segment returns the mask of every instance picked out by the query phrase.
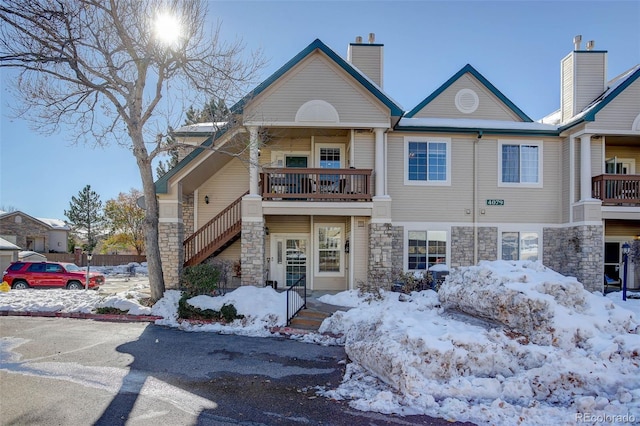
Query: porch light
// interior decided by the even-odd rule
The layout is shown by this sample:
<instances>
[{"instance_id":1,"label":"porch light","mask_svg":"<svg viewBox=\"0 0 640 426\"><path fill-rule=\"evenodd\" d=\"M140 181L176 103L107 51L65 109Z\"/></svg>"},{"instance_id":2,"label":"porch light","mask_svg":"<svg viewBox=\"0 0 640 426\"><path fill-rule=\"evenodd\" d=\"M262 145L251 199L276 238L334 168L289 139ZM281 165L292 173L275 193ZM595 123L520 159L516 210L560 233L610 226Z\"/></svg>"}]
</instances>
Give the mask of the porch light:
<instances>
[{"instance_id":1,"label":"porch light","mask_svg":"<svg viewBox=\"0 0 640 426\"><path fill-rule=\"evenodd\" d=\"M206 204L209 204L209 199L208 195L205 195L204 200Z\"/></svg>"},{"instance_id":2,"label":"porch light","mask_svg":"<svg viewBox=\"0 0 640 426\"><path fill-rule=\"evenodd\" d=\"M90 265L92 258L92 252L88 252L90 253L87 253L87 266L86 275L85 286L85 290L88 290L90 277Z\"/></svg>"},{"instance_id":3,"label":"porch light","mask_svg":"<svg viewBox=\"0 0 640 426\"><path fill-rule=\"evenodd\" d=\"M621 246L623 257L623 272L622 293L622 297L623 301L626 301L627 286L628 266L628 256L630 252L631 247L627 241Z\"/></svg>"}]
</instances>

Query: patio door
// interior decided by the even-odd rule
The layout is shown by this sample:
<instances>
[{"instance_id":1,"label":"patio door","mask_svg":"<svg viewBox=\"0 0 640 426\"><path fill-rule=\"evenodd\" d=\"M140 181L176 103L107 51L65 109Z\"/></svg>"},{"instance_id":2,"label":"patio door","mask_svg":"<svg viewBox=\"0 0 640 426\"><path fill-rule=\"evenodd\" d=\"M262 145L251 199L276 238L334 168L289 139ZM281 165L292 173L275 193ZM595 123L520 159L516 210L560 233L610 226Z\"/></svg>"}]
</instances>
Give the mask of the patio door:
<instances>
[{"instance_id":1,"label":"patio door","mask_svg":"<svg viewBox=\"0 0 640 426\"><path fill-rule=\"evenodd\" d=\"M605 170L607 174L635 174L635 159L629 158L624 158L614 157L606 160L606 170Z\"/></svg>"},{"instance_id":2,"label":"patio door","mask_svg":"<svg viewBox=\"0 0 640 426\"><path fill-rule=\"evenodd\" d=\"M622 282L624 273L623 272L624 267L622 249L623 241L605 241L604 264L604 273L610 278L614 280L619 280ZM640 268L637 269L633 263L629 262L627 266L627 289L640 289L640 277L636 277L636 273Z\"/></svg>"},{"instance_id":3,"label":"patio door","mask_svg":"<svg viewBox=\"0 0 640 426\"><path fill-rule=\"evenodd\" d=\"M269 280L276 280L279 288L285 288L297 283L306 285L307 281L308 235L292 235L274 234L271 239L271 251L272 255L271 259L270 276Z\"/></svg>"}]
</instances>

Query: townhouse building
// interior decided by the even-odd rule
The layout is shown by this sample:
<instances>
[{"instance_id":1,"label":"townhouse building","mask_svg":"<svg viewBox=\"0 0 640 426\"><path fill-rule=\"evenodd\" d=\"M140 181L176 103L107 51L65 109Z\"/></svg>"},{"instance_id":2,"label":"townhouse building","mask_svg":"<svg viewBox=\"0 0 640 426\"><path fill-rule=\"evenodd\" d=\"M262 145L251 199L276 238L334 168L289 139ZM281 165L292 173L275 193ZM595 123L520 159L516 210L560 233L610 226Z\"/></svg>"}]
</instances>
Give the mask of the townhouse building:
<instances>
[{"instance_id":1,"label":"townhouse building","mask_svg":"<svg viewBox=\"0 0 640 426\"><path fill-rule=\"evenodd\" d=\"M359 283L387 279L399 271L425 271L439 264L451 268L475 264L482 260L538 260L558 272L576 277L591 291L603 290L603 274L618 278L622 243L640 238L640 177L636 165L640 160L640 64L608 81L606 52L574 40L574 48L559 62L560 81L551 81L540 92L561 85L560 108L539 121L534 121L471 65L465 66L408 112L383 90L384 47L371 34L367 42L357 37L344 58L319 40L315 40L231 108L235 118L228 123L206 123L183 127L174 133L180 142L194 146L184 152L178 165L155 182L160 210L160 240L164 274L168 287L176 284L183 268L215 258L239 262L242 285L261 285L268 280L282 286L302 283L311 290L343 290L357 288ZM630 287L639 285L631 267Z\"/></svg>"}]
</instances>

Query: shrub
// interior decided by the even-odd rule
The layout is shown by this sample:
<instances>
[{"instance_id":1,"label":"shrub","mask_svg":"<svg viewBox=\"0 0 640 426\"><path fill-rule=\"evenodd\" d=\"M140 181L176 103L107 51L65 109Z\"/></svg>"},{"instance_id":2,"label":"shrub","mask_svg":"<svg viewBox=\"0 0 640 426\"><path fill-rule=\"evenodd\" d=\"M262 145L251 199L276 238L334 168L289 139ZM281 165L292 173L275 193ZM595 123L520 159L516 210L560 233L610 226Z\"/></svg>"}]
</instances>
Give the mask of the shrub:
<instances>
[{"instance_id":1,"label":"shrub","mask_svg":"<svg viewBox=\"0 0 640 426\"><path fill-rule=\"evenodd\" d=\"M99 307L94 310L98 314L109 314L124 315L128 314L128 310L123 310L113 307Z\"/></svg>"},{"instance_id":2,"label":"shrub","mask_svg":"<svg viewBox=\"0 0 640 426\"><path fill-rule=\"evenodd\" d=\"M201 294L211 295L217 290L220 277L220 270L210 264L203 263L185 268L184 272L181 279L181 286L185 292L191 295L203 295Z\"/></svg>"},{"instance_id":3,"label":"shrub","mask_svg":"<svg viewBox=\"0 0 640 426\"><path fill-rule=\"evenodd\" d=\"M219 321L230 322L236 319L241 319L245 316L237 314L237 310L233 304L227 304L223 305L220 311L218 311L211 309L202 309L192 306L186 301L193 296L184 292L178 304L178 317L182 319Z\"/></svg>"}]
</instances>

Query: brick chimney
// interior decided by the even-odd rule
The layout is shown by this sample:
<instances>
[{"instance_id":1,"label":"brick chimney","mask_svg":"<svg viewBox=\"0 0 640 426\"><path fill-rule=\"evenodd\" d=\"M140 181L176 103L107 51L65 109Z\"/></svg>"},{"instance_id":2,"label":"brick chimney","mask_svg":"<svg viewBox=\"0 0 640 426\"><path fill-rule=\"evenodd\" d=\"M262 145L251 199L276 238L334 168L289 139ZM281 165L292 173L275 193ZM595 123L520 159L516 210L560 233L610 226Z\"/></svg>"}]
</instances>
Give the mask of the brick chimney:
<instances>
[{"instance_id":1,"label":"brick chimney","mask_svg":"<svg viewBox=\"0 0 640 426\"><path fill-rule=\"evenodd\" d=\"M363 43L361 36L356 37L355 43L350 43L348 47L347 60L366 75L369 79L376 83L379 87L383 88L383 44L375 44L375 33L370 33L368 39L368 43Z\"/></svg>"},{"instance_id":2,"label":"brick chimney","mask_svg":"<svg viewBox=\"0 0 640 426\"><path fill-rule=\"evenodd\" d=\"M574 36L574 50L561 60L561 110L562 122L566 122L579 113L606 90L607 60L607 51L595 50L595 41L587 42L585 51L581 49L582 36Z\"/></svg>"}]
</instances>

